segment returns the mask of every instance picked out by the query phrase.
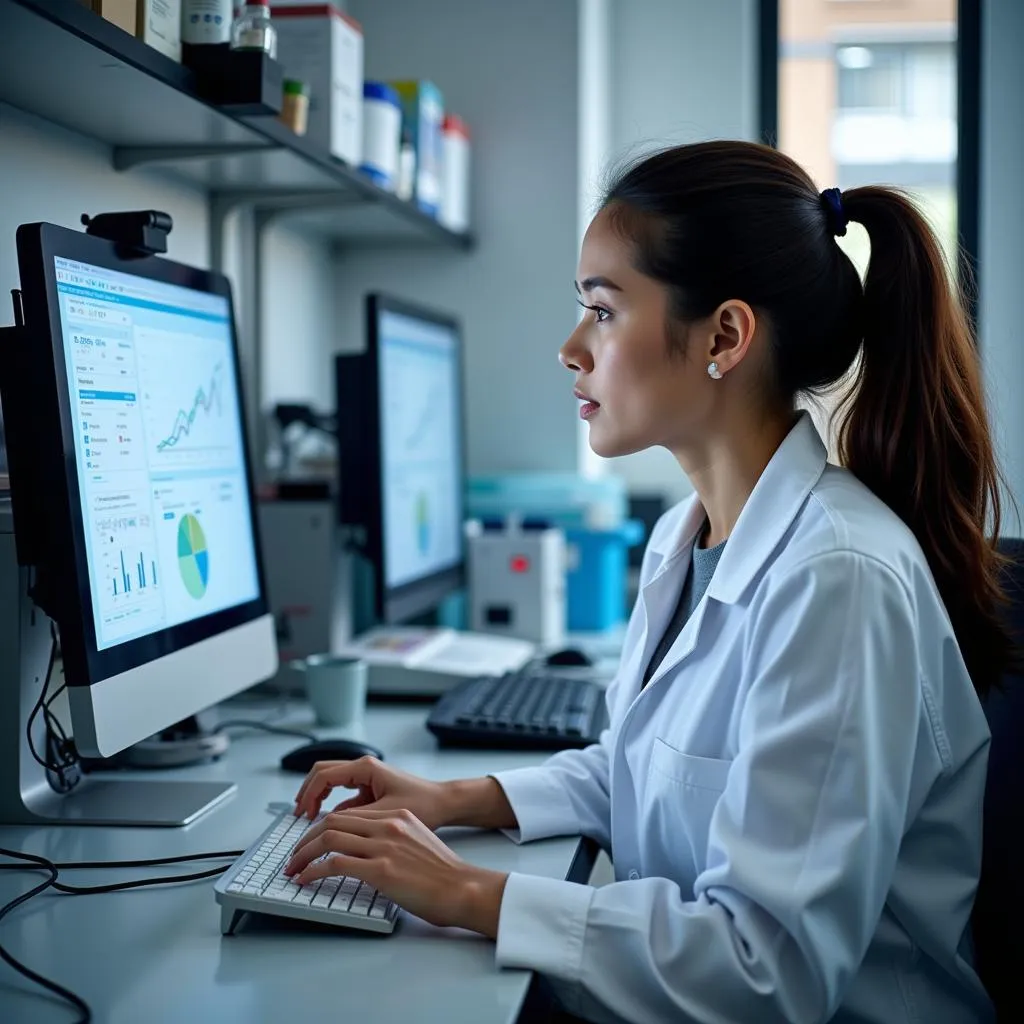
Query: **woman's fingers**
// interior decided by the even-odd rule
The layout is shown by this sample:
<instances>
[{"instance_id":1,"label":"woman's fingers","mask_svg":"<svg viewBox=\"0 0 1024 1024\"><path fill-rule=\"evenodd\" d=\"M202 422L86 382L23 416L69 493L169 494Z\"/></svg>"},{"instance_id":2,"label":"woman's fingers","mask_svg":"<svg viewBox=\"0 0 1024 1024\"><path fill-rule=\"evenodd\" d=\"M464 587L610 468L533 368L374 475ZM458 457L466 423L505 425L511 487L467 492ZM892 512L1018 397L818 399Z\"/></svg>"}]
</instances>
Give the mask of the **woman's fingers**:
<instances>
[{"instance_id":1,"label":"woman's fingers","mask_svg":"<svg viewBox=\"0 0 1024 1024\"><path fill-rule=\"evenodd\" d=\"M359 812L351 811L343 813L332 813L326 816L307 831L293 849L284 871L289 874L294 865L299 865L298 870L311 860L334 848L329 846L331 834L367 837L375 833L377 829L376 823L368 819L354 816Z\"/></svg>"},{"instance_id":2,"label":"woman's fingers","mask_svg":"<svg viewBox=\"0 0 1024 1024\"><path fill-rule=\"evenodd\" d=\"M299 875L298 881L303 884L310 879L306 877L307 869L319 866L315 863L320 858L339 853L352 857L366 857L372 855L373 841L368 836L335 829L325 829L312 840L295 849L284 870L286 875ZM322 877L335 872L325 871L315 877Z\"/></svg>"},{"instance_id":3,"label":"woman's fingers","mask_svg":"<svg viewBox=\"0 0 1024 1024\"><path fill-rule=\"evenodd\" d=\"M307 813L311 819L316 816L324 799L335 787L360 788L370 785L375 767L379 762L375 758L365 757L355 761L339 762L318 762L306 777L296 797L295 816Z\"/></svg>"},{"instance_id":4,"label":"woman's fingers","mask_svg":"<svg viewBox=\"0 0 1024 1024\"><path fill-rule=\"evenodd\" d=\"M358 878L362 881L368 865L368 861L362 858L335 853L310 865L294 880L300 885L305 885L318 879L335 876L349 876Z\"/></svg>"}]
</instances>

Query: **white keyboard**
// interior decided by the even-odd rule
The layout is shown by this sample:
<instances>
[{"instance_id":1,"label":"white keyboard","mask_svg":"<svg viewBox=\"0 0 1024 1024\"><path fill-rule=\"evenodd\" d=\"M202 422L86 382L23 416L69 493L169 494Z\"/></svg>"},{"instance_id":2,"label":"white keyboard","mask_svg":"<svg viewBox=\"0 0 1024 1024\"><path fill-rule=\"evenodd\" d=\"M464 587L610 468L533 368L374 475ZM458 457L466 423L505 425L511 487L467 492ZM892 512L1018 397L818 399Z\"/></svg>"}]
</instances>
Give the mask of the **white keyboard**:
<instances>
[{"instance_id":1,"label":"white keyboard","mask_svg":"<svg viewBox=\"0 0 1024 1024\"><path fill-rule=\"evenodd\" d=\"M374 888L351 877L332 877L317 880L301 887L282 873L295 845L315 822L286 812L273 823L218 880L214 887L216 901L222 905L222 934L232 934L246 912L263 913L385 933L393 931L399 908Z\"/></svg>"}]
</instances>

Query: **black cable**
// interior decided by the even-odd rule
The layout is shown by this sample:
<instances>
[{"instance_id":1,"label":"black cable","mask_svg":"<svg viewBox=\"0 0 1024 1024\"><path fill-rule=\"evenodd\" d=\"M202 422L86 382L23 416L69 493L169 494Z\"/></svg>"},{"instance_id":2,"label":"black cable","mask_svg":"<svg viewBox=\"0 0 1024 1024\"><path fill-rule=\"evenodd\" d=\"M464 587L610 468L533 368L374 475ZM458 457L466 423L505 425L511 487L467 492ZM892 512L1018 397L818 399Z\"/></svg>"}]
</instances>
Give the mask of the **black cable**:
<instances>
[{"instance_id":1,"label":"black cable","mask_svg":"<svg viewBox=\"0 0 1024 1024\"><path fill-rule=\"evenodd\" d=\"M48 879L0 909L0 921L18 906L49 888L71 895L82 895L106 893L151 885L168 884L198 880L222 874L230 864L182 876L168 876L90 887L71 886L58 881L59 871L74 869L101 869L151 866L221 858L237 859L244 851L219 851L199 854L125 861L55 863L44 857L0 848L0 855L29 862L25 864L0 864L0 870L46 870L51 875ZM37 973L16 959L0 944L0 958L23 976L63 998L83 1012L76 1024L88 1024L92 1019L91 1009L85 1001L71 991Z\"/></svg>"},{"instance_id":2,"label":"black cable","mask_svg":"<svg viewBox=\"0 0 1024 1024\"><path fill-rule=\"evenodd\" d=\"M77 1024L90 1024L92 1017L91 1009L83 999L73 992L39 974L19 961L0 944L0 958L16 971L31 981L53 993L71 1004L81 1011L82 1016L78 1018ZM25 860L50 872L50 877L32 889L6 904L0 911L0 920L23 903L43 892L57 881L58 871L53 863L44 858L0 848L0 855Z\"/></svg>"},{"instance_id":3,"label":"black cable","mask_svg":"<svg viewBox=\"0 0 1024 1024\"><path fill-rule=\"evenodd\" d=\"M253 728L262 730L270 733L300 737L312 742L317 742L319 737L308 731L281 726L277 726L254 720L230 720L219 723L212 731L216 733L231 728Z\"/></svg>"},{"instance_id":4,"label":"black cable","mask_svg":"<svg viewBox=\"0 0 1024 1024\"><path fill-rule=\"evenodd\" d=\"M56 628L51 621L51 645L47 669L39 696L28 718L26 726L26 735L28 748L31 755L38 764L48 771L59 775L61 768L40 757L35 748L32 732L33 723L46 701L47 692L56 657L57 643Z\"/></svg>"}]
</instances>

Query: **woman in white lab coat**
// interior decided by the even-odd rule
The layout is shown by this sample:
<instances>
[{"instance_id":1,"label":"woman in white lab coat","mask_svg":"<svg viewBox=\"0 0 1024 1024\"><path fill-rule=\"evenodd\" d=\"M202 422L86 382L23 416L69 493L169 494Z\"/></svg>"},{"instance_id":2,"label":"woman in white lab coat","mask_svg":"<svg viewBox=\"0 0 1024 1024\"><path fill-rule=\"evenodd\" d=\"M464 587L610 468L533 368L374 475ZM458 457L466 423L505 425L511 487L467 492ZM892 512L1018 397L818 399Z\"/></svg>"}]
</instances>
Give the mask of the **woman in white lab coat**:
<instances>
[{"instance_id":1,"label":"woman in white lab coat","mask_svg":"<svg viewBox=\"0 0 1024 1024\"><path fill-rule=\"evenodd\" d=\"M613 457L660 444L674 454L697 494L662 517L650 538L619 672L608 692L610 728L587 750L557 753L544 766L444 784L417 779L371 759L319 765L302 784L296 811L314 814L334 786L359 789L311 831L290 864L303 882L330 873L357 876L432 923L469 927L495 939L498 964L544 972L568 1010L592 1021L957 1023L990 1020L991 1004L970 965L969 918L977 882L988 734L978 696L998 678L1010 647L997 619L997 558L985 529L998 523L997 475L971 335L929 226L907 198L883 188L819 191L786 155L753 144L719 142L669 149L631 168L612 186L583 243L576 283L585 314L559 356L572 373L595 452ZM432 831L449 823L504 828L519 842L555 834L591 835L613 856L616 881L602 888L483 870L460 861ZM842 381L854 367L857 382L838 434L844 468L834 467L797 397ZM864 284L835 239L852 219L867 228L872 256Z\"/></svg>"}]
</instances>

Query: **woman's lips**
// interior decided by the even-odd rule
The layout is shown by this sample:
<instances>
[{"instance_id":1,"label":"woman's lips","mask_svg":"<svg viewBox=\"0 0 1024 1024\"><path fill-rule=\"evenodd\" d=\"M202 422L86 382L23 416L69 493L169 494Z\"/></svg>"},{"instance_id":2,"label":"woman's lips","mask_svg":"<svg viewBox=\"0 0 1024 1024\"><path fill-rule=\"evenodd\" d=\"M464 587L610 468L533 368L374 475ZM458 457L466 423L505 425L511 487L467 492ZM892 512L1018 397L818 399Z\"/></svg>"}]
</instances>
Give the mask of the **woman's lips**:
<instances>
[{"instance_id":1,"label":"woman's lips","mask_svg":"<svg viewBox=\"0 0 1024 1024\"><path fill-rule=\"evenodd\" d=\"M574 392L575 397L583 403L580 409L580 417L583 419L588 419L594 415L600 407L600 404L576 388Z\"/></svg>"}]
</instances>

